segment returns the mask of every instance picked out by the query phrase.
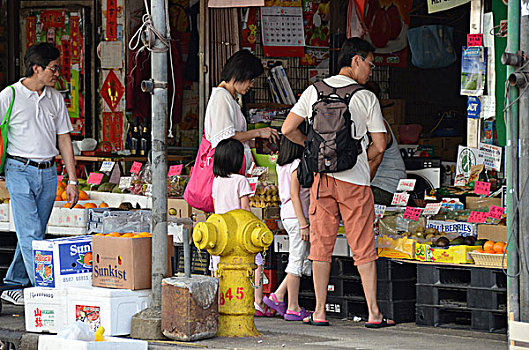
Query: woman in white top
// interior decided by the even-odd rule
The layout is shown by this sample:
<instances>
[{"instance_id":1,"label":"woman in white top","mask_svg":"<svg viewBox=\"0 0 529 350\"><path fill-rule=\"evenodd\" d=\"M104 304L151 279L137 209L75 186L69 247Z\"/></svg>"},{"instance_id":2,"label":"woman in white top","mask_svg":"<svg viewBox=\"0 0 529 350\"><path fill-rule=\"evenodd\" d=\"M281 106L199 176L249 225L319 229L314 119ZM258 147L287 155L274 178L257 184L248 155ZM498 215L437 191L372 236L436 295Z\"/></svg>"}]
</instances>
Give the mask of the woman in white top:
<instances>
[{"instance_id":1,"label":"woman in white top","mask_svg":"<svg viewBox=\"0 0 529 350\"><path fill-rule=\"evenodd\" d=\"M278 140L278 131L270 127L251 130L247 131L247 123L245 118L237 101L237 94L242 95L246 94L253 85L254 79L263 73L264 69L260 60L247 50L242 50L237 52L228 59L221 73L221 81L217 88L213 88L206 110L204 125L204 131L206 139L210 142L214 149L221 140L232 138L239 140L243 143L245 151L245 159L247 168L251 165L252 161L251 151L249 145L249 140L256 138L266 138L273 142Z\"/></svg>"}]
</instances>

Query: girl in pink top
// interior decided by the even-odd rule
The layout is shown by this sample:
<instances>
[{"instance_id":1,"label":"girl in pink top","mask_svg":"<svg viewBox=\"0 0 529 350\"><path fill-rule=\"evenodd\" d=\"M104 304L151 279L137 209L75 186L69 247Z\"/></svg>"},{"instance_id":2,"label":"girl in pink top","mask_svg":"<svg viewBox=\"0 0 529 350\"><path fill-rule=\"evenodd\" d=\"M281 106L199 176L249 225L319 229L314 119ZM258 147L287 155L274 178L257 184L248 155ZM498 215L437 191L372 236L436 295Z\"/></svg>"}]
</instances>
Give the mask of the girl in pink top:
<instances>
[{"instance_id":1,"label":"girl in pink top","mask_svg":"<svg viewBox=\"0 0 529 350\"><path fill-rule=\"evenodd\" d=\"M232 210L241 209L250 211L249 200L249 195L253 192L250 187L249 183L245 176L238 174L243 164L244 154L244 145L239 141L232 138L221 140L216 147L213 166L213 173L215 176L212 187L212 196L215 210L215 214L223 214ZM256 283L260 286L254 290L254 302L257 316L273 316L273 312L269 310L263 302L263 297L262 284L260 283L264 262L260 253L257 253L255 260L257 267L255 274ZM211 256L210 268L215 274L220 259L218 256Z\"/></svg>"},{"instance_id":2,"label":"girl in pink top","mask_svg":"<svg viewBox=\"0 0 529 350\"><path fill-rule=\"evenodd\" d=\"M264 302L267 306L276 311L288 321L301 321L312 314L299 305L298 298L300 283L300 278L304 269L308 262L309 238L308 210L309 200L309 189L301 188L297 176L297 170L303 151L303 147L282 136L280 146L279 156L276 167L279 186L279 194L281 201L281 220L289 236L289 260L285 271L287 275L277 290L268 297L264 297ZM288 308L284 301L285 296L288 292Z\"/></svg>"}]
</instances>

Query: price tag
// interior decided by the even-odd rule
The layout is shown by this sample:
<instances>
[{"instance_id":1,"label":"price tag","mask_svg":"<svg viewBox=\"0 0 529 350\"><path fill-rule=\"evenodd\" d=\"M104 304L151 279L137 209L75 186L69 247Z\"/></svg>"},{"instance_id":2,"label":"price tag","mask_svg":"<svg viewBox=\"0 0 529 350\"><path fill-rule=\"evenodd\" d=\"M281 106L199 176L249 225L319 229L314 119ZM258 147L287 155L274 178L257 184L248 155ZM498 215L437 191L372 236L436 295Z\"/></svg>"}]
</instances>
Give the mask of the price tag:
<instances>
[{"instance_id":1,"label":"price tag","mask_svg":"<svg viewBox=\"0 0 529 350\"><path fill-rule=\"evenodd\" d=\"M423 208L410 207L406 207L406 208L402 218L412 220L417 222L423 210Z\"/></svg>"},{"instance_id":2,"label":"price tag","mask_svg":"<svg viewBox=\"0 0 529 350\"><path fill-rule=\"evenodd\" d=\"M57 179L58 182L62 182L62 181L64 177L63 175L59 175L58 174Z\"/></svg>"},{"instance_id":3,"label":"price tag","mask_svg":"<svg viewBox=\"0 0 529 350\"><path fill-rule=\"evenodd\" d=\"M438 203L430 203L426 204L426 207L423 212L423 215L427 216L431 216L436 215L439 211L441 207L441 203L440 202Z\"/></svg>"},{"instance_id":4,"label":"price tag","mask_svg":"<svg viewBox=\"0 0 529 350\"><path fill-rule=\"evenodd\" d=\"M483 46L483 34L479 33L475 34L467 34L467 46Z\"/></svg>"},{"instance_id":5,"label":"price tag","mask_svg":"<svg viewBox=\"0 0 529 350\"><path fill-rule=\"evenodd\" d=\"M115 162L111 161L104 161L102 164L101 169L100 167L100 172L108 172L112 171L113 168L115 164Z\"/></svg>"},{"instance_id":6,"label":"price tag","mask_svg":"<svg viewBox=\"0 0 529 350\"><path fill-rule=\"evenodd\" d=\"M491 206L488 215L488 217L493 217L491 218L501 220L502 217L505 211L505 208L492 205Z\"/></svg>"},{"instance_id":7,"label":"price tag","mask_svg":"<svg viewBox=\"0 0 529 350\"><path fill-rule=\"evenodd\" d=\"M131 177L121 177L119 181L119 185L118 186L121 190L128 189L131 187L131 183L132 179Z\"/></svg>"},{"instance_id":8,"label":"price tag","mask_svg":"<svg viewBox=\"0 0 529 350\"><path fill-rule=\"evenodd\" d=\"M416 179L401 179L398 184L397 191L413 191L414 188L416 183Z\"/></svg>"},{"instance_id":9,"label":"price tag","mask_svg":"<svg viewBox=\"0 0 529 350\"><path fill-rule=\"evenodd\" d=\"M181 173L183 168L183 164L178 164L180 165L173 165L169 167L168 176L174 176L181 175Z\"/></svg>"},{"instance_id":10,"label":"price tag","mask_svg":"<svg viewBox=\"0 0 529 350\"><path fill-rule=\"evenodd\" d=\"M376 217L379 218L383 218L385 212L386 206L384 205L375 204L374 206L375 212Z\"/></svg>"},{"instance_id":11,"label":"price tag","mask_svg":"<svg viewBox=\"0 0 529 350\"><path fill-rule=\"evenodd\" d=\"M251 196L255 195L257 185L258 181L258 177L249 177L247 179L250 185L252 192Z\"/></svg>"},{"instance_id":12,"label":"price tag","mask_svg":"<svg viewBox=\"0 0 529 350\"><path fill-rule=\"evenodd\" d=\"M404 192L400 193L395 193L392 200L391 205L398 206L406 206L410 195L407 193Z\"/></svg>"},{"instance_id":13,"label":"price tag","mask_svg":"<svg viewBox=\"0 0 529 350\"><path fill-rule=\"evenodd\" d=\"M87 183L91 184L98 185L100 184L103 178L104 174L102 173L92 173L94 172L90 173L88 178Z\"/></svg>"},{"instance_id":14,"label":"price tag","mask_svg":"<svg viewBox=\"0 0 529 350\"><path fill-rule=\"evenodd\" d=\"M139 173L142 167L142 163L134 161L131 167L130 172L133 173Z\"/></svg>"},{"instance_id":15,"label":"price tag","mask_svg":"<svg viewBox=\"0 0 529 350\"><path fill-rule=\"evenodd\" d=\"M145 184L144 187L144 195L148 196L152 196L152 184Z\"/></svg>"},{"instance_id":16,"label":"price tag","mask_svg":"<svg viewBox=\"0 0 529 350\"><path fill-rule=\"evenodd\" d=\"M486 221L488 214L489 213L485 212L472 211L470 214L468 219L467 222L472 223L483 223Z\"/></svg>"},{"instance_id":17,"label":"price tag","mask_svg":"<svg viewBox=\"0 0 529 350\"><path fill-rule=\"evenodd\" d=\"M474 192L475 194L488 196L490 193L491 183L487 182L475 181L474 188Z\"/></svg>"}]
</instances>

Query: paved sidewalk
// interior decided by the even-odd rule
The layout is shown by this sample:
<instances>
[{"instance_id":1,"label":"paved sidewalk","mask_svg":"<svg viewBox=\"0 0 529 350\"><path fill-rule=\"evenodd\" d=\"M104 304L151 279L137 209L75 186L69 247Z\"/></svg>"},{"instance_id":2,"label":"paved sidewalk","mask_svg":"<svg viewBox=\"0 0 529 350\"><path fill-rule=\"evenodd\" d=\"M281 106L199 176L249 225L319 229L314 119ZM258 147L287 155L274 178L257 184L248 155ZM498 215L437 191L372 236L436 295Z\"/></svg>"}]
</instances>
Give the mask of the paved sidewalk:
<instances>
[{"instance_id":1,"label":"paved sidewalk","mask_svg":"<svg viewBox=\"0 0 529 350\"><path fill-rule=\"evenodd\" d=\"M395 327L376 330L366 329L362 323L358 323L348 320L331 319L331 327L320 327L304 325L299 322L287 322L279 318L256 318L256 326L262 333L262 337L252 338L215 338L189 343L168 341L158 342L150 342L149 350L185 349L196 348L225 349L290 349L301 350L312 349L379 349L410 350L415 349L458 350L507 349L506 335L476 332L460 330L426 327L419 327L412 323L399 324ZM16 345L17 349L30 350L37 350L39 334L25 332L23 308L4 303L2 312L0 316L0 339L7 339Z\"/></svg>"}]
</instances>

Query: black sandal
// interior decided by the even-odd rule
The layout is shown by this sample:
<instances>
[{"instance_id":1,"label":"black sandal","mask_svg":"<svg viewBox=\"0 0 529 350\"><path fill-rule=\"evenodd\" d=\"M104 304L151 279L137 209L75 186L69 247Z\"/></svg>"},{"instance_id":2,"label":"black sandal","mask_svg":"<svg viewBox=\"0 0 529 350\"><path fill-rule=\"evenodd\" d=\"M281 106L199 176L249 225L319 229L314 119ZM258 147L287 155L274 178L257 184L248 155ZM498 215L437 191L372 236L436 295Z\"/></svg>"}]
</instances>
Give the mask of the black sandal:
<instances>
[{"instance_id":1,"label":"black sandal","mask_svg":"<svg viewBox=\"0 0 529 350\"><path fill-rule=\"evenodd\" d=\"M396 324L393 320L393 323L388 323L388 319L384 316L383 315L382 321L378 322L366 322L365 325L366 328L371 328L375 329L387 327L391 327L396 325Z\"/></svg>"}]
</instances>

